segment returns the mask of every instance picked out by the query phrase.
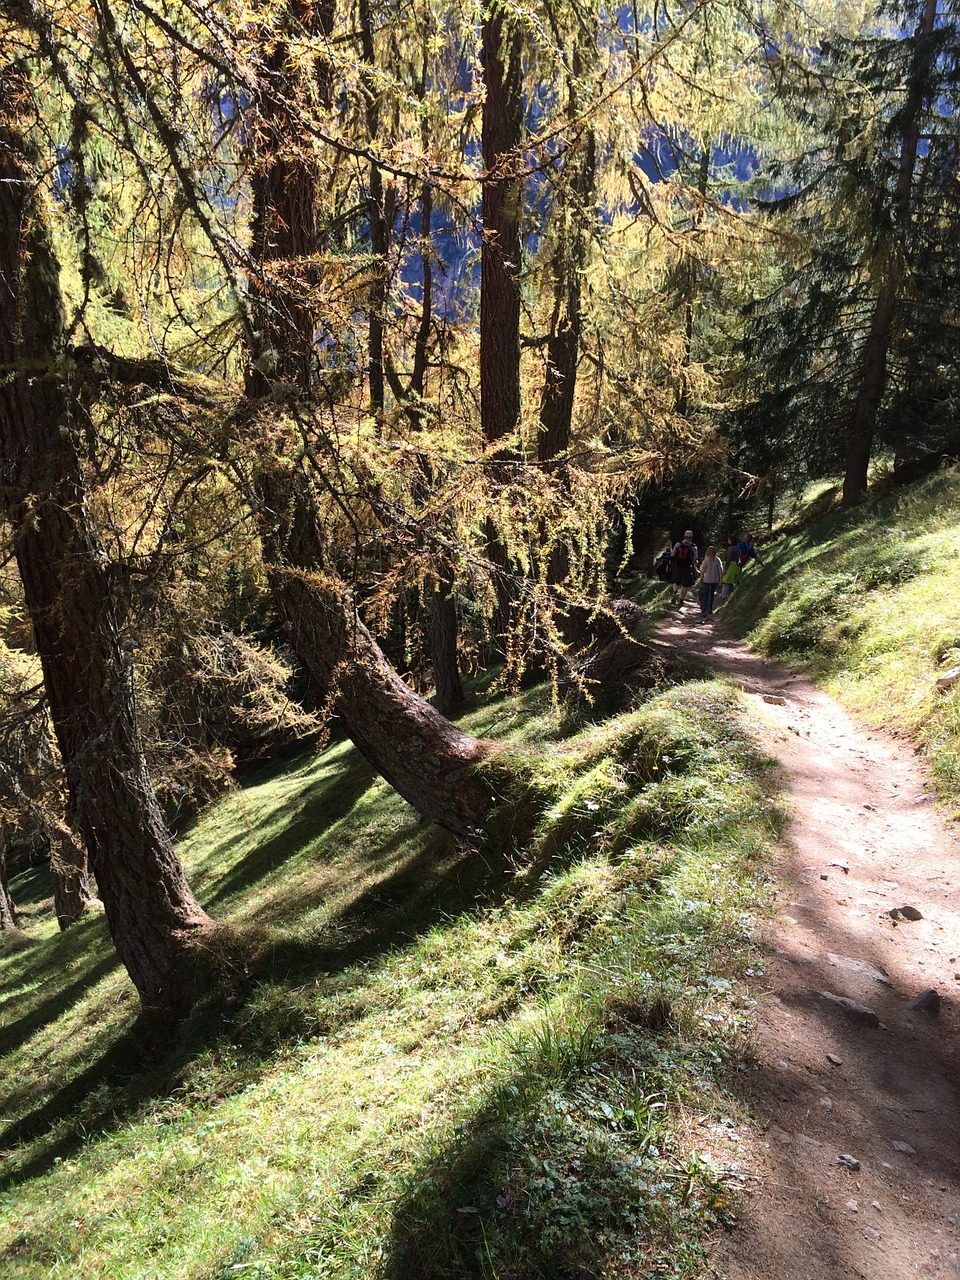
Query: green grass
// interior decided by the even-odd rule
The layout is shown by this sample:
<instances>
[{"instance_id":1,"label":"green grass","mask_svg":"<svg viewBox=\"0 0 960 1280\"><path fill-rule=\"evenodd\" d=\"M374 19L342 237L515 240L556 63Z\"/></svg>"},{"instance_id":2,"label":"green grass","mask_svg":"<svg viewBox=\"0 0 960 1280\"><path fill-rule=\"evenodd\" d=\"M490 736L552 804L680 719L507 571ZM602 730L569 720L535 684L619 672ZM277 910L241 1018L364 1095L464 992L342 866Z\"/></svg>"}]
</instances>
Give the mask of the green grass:
<instances>
[{"instance_id":1,"label":"green grass","mask_svg":"<svg viewBox=\"0 0 960 1280\"><path fill-rule=\"evenodd\" d=\"M777 824L767 763L756 751L738 694L718 683L698 682L670 690L618 718L564 730L542 689L491 704L467 719L467 728L508 740L517 765L513 790L505 785L499 846L477 854L423 824L345 744L257 775L207 813L182 842L181 853L200 899L248 945L235 948L224 1001L199 1012L173 1036L137 1040L132 990L112 954L101 918L57 934L42 876L14 883L14 894L29 905L20 934L1 956L0 1274L11 1280L166 1280L349 1280L438 1278L688 1277L703 1274L703 1240L731 1213L730 1153L707 1120L733 1107L718 1083L743 1044L748 1010L737 979L752 958L751 913L763 896L764 858Z\"/></svg>"},{"instance_id":2,"label":"green grass","mask_svg":"<svg viewBox=\"0 0 960 1280\"><path fill-rule=\"evenodd\" d=\"M914 735L925 748L944 795L955 803L960 790L960 690L938 694L936 678L960 661L960 475L952 469L940 471L927 481L845 513L837 513L773 544L765 554L765 568L748 572L725 615L758 650L805 669L872 724Z\"/></svg>"}]
</instances>

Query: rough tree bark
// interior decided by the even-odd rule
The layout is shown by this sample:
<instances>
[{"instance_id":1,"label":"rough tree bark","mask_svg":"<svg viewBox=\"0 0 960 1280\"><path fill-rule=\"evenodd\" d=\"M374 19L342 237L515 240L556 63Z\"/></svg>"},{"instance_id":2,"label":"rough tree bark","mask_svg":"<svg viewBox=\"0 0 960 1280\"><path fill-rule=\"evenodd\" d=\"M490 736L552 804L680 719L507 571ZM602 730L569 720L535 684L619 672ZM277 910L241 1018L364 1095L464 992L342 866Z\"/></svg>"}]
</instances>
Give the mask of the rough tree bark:
<instances>
[{"instance_id":1,"label":"rough tree bark","mask_svg":"<svg viewBox=\"0 0 960 1280\"><path fill-rule=\"evenodd\" d=\"M54 829L51 833L50 860L54 892L54 907L60 929L64 930L81 919L94 900L94 895L91 888L87 853L81 841L65 826Z\"/></svg>"},{"instance_id":2,"label":"rough tree bark","mask_svg":"<svg viewBox=\"0 0 960 1280\"><path fill-rule=\"evenodd\" d=\"M523 124L521 41L518 20L500 0L493 0L482 22L483 79L485 88L481 126L481 145L483 164L479 375L482 437L489 446L511 437L519 424L521 401L520 378L520 289L522 182L520 177ZM497 607L493 630L501 646L510 629L513 604L507 550L492 520L487 519L487 553L496 573ZM508 444L494 452L490 465L495 482L517 455Z\"/></svg>"},{"instance_id":3,"label":"rough tree bark","mask_svg":"<svg viewBox=\"0 0 960 1280\"><path fill-rule=\"evenodd\" d=\"M6 856L7 841L5 824L0 823L0 931L14 928L16 924L16 913L15 906L9 891Z\"/></svg>"},{"instance_id":4,"label":"rough tree bark","mask_svg":"<svg viewBox=\"0 0 960 1280\"><path fill-rule=\"evenodd\" d=\"M288 471L272 477L265 471L260 476L261 526L272 590L293 647L315 687L340 718L350 739L377 770L422 816L467 839L478 835L491 802L491 793L475 767L490 755L492 745L461 731L402 681L357 615L344 582L334 573L324 573L321 535L309 497L293 490Z\"/></svg>"},{"instance_id":5,"label":"rough tree bark","mask_svg":"<svg viewBox=\"0 0 960 1280\"><path fill-rule=\"evenodd\" d=\"M130 680L132 655L122 642L119 578L89 524L84 481L71 427L68 397L63 377L64 337L58 266L51 249L29 144L18 122L29 101L24 81L7 68L0 70L0 311L0 505L14 532L14 551L42 669L47 697L66 776L71 819L86 843L115 945L145 1005L176 1004L173 973L190 939L211 924L188 888L147 776L134 713Z\"/></svg>"}]
</instances>

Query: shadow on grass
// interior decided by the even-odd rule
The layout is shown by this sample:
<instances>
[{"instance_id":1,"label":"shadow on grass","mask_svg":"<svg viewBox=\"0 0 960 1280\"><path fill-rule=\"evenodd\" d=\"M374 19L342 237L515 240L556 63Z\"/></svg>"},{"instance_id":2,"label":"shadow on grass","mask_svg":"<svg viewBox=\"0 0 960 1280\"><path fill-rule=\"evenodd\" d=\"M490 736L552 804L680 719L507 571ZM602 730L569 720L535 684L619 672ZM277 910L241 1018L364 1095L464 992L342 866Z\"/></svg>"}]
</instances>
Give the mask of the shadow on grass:
<instances>
[{"instance_id":1,"label":"shadow on grass","mask_svg":"<svg viewBox=\"0 0 960 1280\"><path fill-rule=\"evenodd\" d=\"M444 1277L483 1280L584 1280L604 1274L611 1258L672 1256L675 1241L690 1259L712 1218L683 1188L676 1161L661 1142L663 1115L657 1103L643 1116L636 1100L644 1066L660 1037L656 1006L635 1008L636 1023L609 1036L601 1024L573 1022L564 1033L551 1024L522 1045L515 1070L492 1088L478 1110L418 1167L395 1207L385 1250L384 1273L388 1280L440 1280ZM673 1274L692 1274L680 1265ZM631 1102L636 1110L622 1111Z\"/></svg>"},{"instance_id":2,"label":"shadow on grass","mask_svg":"<svg viewBox=\"0 0 960 1280\"><path fill-rule=\"evenodd\" d=\"M53 897L53 887L52 878L48 861L30 867L16 875L11 881L11 894L18 910L25 910L29 913L30 907L36 907Z\"/></svg>"},{"instance_id":3,"label":"shadow on grass","mask_svg":"<svg viewBox=\"0 0 960 1280\"><path fill-rule=\"evenodd\" d=\"M242 975L232 974L228 992L219 988L176 1029L144 1016L98 1059L59 1087L31 1112L0 1130L0 1150L9 1152L26 1144L35 1144L0 1175L0 1190L8 1189L44 1173L97 1134L113 1131L151 1101L168 1095L189 1077L191 1064L216 1043L226 1041L238 1049L243 1062L240 1082L223 1086L225 1092L247 1085L274 1056L278 1039L301 1037L304 1030L294 1001L288 1027L252 1028L244 1007L268 982L298 987L402 947L441 920L454 918L480 901L502 893L505 883L502 867L478 853L457 848L448 834L436 829L413 856L350 903L328 925L330 936L344 939L333 944L293 939L265 947ZM84 990L117 963L113 955L95 962L75 980L3 1033L6 1052L80 999Z\"/></svg>"},{"instance_id":4,"label":"shadow on grass","mask_svg":"<svg viewBox=\"0 0 960 1280\"><path fill-rule=\"evenodd\" d=\"M85 969L80 977L44 1000L29 1013L0 1028L0 1057L16 1050L38 1031L64 1014L89 992L90 987L119 967L119 961L115 954L108 954Z\"/></svg>"},{"instance_id":5,"label":"shadow on grass","mask_svg":"<svg viewBox=\"0 0 960 1280\"><path fill-rule=\"evenodd\" d=\"M215 892L208 897L205 905L213 909L224 900L251 888L288 860L293 855L347 815L377 777L370 764L357 753L352 753L348 763L333 776L312 785L298 799L297 817L273 837L260 844L218 881Z\"/></svg>"}]
</instances>

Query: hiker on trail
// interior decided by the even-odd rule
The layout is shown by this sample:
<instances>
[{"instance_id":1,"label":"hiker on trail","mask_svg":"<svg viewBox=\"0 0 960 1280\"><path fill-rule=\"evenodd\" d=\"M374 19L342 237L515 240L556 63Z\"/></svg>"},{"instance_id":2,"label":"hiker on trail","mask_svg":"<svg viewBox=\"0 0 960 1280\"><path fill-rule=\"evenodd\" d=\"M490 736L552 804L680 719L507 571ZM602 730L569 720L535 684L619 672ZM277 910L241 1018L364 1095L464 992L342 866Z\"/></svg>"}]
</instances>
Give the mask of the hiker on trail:
<instances>
[{"instance_id":1,"label":"hiker on trail","mask_svg":"<svg viewBox=\"0 0 960 1280\"><path fill-rule=\"evenodd\" d=\"M693 586L698 565L698 549L693 540L693 530L686 530L682 540L675 544L672 550L672 579L673 599L671 603L682 608L688 590Z\"/></svg>"},{"instance_id":2,"label":"hiker on trail","mask_svg":"<svg viewBox=\"0 0 960 1280\"><path fill-rule=\"evenodd\" d=\"M762 566L763 563L758 554L752 542L752 534L748 532L743 532L737 545L738 561L742 569L752 560L756 560L757 564Z\"/></svg>"},{"instance_id":3,"label":"hiker on trail","mask_svg":"<svg viewBox=\"0 0 960 1280\"><path fill-rule=\"evenodd\" d=\"M699 600L701 615L700 623L705 623L713 615L715 595L722 581L724 570L723 563L717 555L715 546L707 546L704 559L700 567L699 582Z\"/></svg>"},{"instance_id":4,"label":"hiker on trail","mask_svg":"<svg viewBox=\"0 0 960 1280\"><path fill-rule=\"evenodd\" d=\"M733 592L740 581L743 571L739 563L736 543L732 549L734 553L728 560L724 568L721 584L720 599L721 604L727 600Z\"/></svg>"},{"instance_id":5,"label":"hiker on trail","mask_svg":"<svg viewBox=\"0 0 960 1280\"><path fill-rule=\"evenodd\" d=\"M727 539L727 544L723 558L723 562L725 567L730 564L732 560L738 560L739 554L738 540L736 535L728 534Z\"/></svg>"},{"instance_id":6,"label":"hiker on trail","mask_svg":"<svg viewBox=\"0 0 960 1280\"><path fill-rule=\"evenodd\" d=\"M668 583L671 577L672 548L668 543L661 551L657 557L654 566L654 574L664 583Z\"/></svg>"}]
</instances>

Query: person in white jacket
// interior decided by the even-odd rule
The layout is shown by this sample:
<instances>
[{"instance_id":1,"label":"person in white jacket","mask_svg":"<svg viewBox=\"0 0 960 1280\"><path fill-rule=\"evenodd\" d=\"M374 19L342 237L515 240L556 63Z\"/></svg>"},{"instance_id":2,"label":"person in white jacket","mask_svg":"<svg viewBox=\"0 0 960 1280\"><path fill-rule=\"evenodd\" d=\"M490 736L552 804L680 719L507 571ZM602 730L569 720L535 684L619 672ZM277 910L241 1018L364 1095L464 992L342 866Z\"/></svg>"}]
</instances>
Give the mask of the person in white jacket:
<instances>
[{"instance_id":1,"label":"person in white jacket","mask_svg":"<svg viewBox=\"0 0 960 1280\"><path fill-rule=\"evenodd\" d=\"M715 546L711 545L707 547L703 560L700 566L699 580L699 599L702 623L707 621L713 614L715 596L723 577L724 569L723 562L717 555Z\"/></svg>"}]
</instances>

